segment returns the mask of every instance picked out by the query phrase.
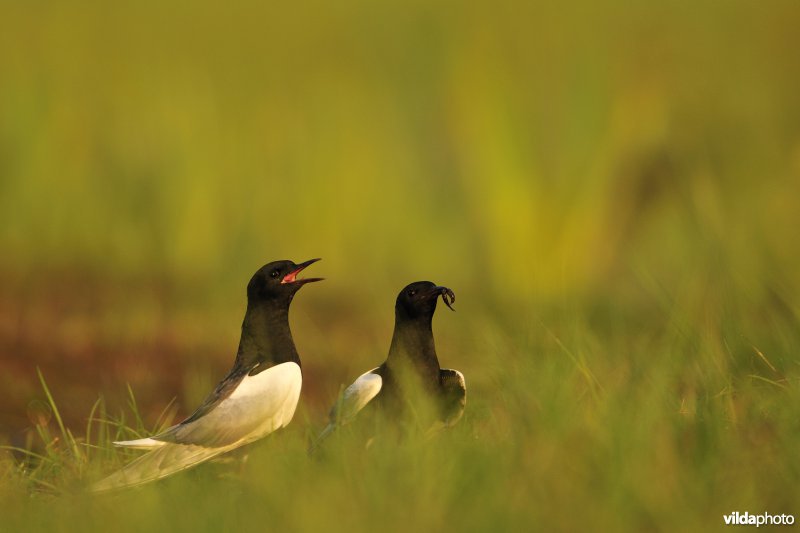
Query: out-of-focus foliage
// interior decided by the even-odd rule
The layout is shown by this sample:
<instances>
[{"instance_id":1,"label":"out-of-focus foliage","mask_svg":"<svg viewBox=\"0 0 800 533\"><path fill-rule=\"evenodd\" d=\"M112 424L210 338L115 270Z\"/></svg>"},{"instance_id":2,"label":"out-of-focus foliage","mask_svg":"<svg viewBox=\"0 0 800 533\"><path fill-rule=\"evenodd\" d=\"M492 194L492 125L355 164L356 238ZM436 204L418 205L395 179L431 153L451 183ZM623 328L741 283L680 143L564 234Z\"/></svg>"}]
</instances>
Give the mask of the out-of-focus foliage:
<instances>
[{"instance_id":1,"label":"out-of-focus foliage","mask_svg":"<svg viewBox=\"0 0 800 533\"><path fill-rule=\"evenodd\" d=\"M0 223L6 268L45 270L52 266L89 267L113 275L150 272L232 279L237 284L260 263L273 257L323 255L329 275L354 285L352 267L399 276L434 274L485 286L486 293L527 299L540 290L550 295L601 284L633 255L649 270L670 273L711 256L746 274L764 274L778 258L797 268L799 259L785 244L797 222L800 102L800 75L795 55L797 10L795 2L700 4L619 2L540 5L533 3L313 3L300 6L245 2L222 6L207 2L163 3L144 1L125 6L100 2L13 2L4 4L0 56L0 148L3 154ZM398 284L386 274L370 282Z\"/></svg>"}]
</instances>

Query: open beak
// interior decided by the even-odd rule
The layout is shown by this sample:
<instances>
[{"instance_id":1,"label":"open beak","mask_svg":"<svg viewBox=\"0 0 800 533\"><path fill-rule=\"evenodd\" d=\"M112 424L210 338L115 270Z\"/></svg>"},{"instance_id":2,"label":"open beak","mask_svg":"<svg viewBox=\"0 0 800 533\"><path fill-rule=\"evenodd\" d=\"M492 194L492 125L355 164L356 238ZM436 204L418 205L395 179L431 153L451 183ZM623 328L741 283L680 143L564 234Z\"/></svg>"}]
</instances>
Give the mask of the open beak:
<instances>
[{"instance_id":1,"label":"open beak","mask_svg":"<svg viewBox=\"0 0 800 533\"><path fill-rule=\"evenodd\" d=\"M435 297L441 295L444 303L453 311L456 310L451 306L455 301L455 295L453 291L449 288L442 286L435 286L431 291L431 295Z\"/></svg>"},{"instance_id":2,"label":"open beak","mask_svg":"<svg viewBox=\"0 0 800 533\"><path fill-rule=\"evenodd\" d=\"M315 258L297 265L297 268L283 277L280 284L287 284L291 283L300 285L312 282L321 281L325 278L304 278L298 279L297 276L302 270L321 259L319 258Z\"/></svg>"}]
</instances>

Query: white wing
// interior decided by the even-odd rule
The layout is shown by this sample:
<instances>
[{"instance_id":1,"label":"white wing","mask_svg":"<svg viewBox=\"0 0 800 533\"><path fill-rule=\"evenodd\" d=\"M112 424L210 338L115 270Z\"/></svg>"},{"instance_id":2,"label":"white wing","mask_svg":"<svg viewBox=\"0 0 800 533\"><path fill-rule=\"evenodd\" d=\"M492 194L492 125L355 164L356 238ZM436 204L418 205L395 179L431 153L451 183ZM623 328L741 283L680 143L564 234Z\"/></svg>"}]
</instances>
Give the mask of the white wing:
<instances>
[{"instance_id":1,"label":"white wing","mask_svg":"<svg viewBox=\"0 0 800 533\"><path fill-rule=\"evenodd\" d=\"M464 376L460 371L452 369L440 369L440 377L444 394L444 399L442 417L442 421L445 427L451 427L459 421L465 410L467 395L466 385Z\"/></svg>"},{"instance_id":2,"label":"white wing","mask_svg":"<svg viewBox=\"0 0 800 533\"><path fill-rule=\"evenodd\" d=\"M231 394L203 416L186 424L180 424L153 438L124 441L117 444L137 448L148 448L153 450L127 465L121 470L95 484L91 490L101 491L139 484L164 477L261 438L289 423L293 417L299 397L302 380L300 366L293 362L287 362L272 367L254 376L246 376Z\"/></svg>"},{"instance_id":3,"label":"white wing","mask_svg":"<svg viewBox=\"0 0 800 533\"><path fill-rule=\"evenodd\" d=\"M337 427L348 423L354 419L358 412L362 410L380 391L382 386L382 379L380 375L373 373L379 368L375 368L358 377L354 383L347 387L330 413L330 421L328 425L321 433L311 448L312 453L321 442L325 438Z\"/></svg>"},{"instance_id":4,"label":"white wing","mask_svg":"<svg viewBox=\"0 0 800 533\"><path fill-rule=\"evenodd\" d=\"M254 376L246 376L231 394L205 415L189 423L179 425L155 439L186 444L197 444L207 446L223 446L233 444L245 444L258 439L289 423L293 416L298 402L302 380L300 367L296 363L288 362L272 367Z\"/></svg>"},{"instance_id":5,"label":"white wing","mask_svg":"<svg viewBox=\"0 0 800 533\"><path fill-rule=\"evenodd\" d=\"M332 409L330 415L331 423L342 425L351 421L360 410L380 392L382 385L382 379L380 375L374 373L377 367L359 376L353 384L346 388L340 400Z\"/></svg>"}]
</instances>

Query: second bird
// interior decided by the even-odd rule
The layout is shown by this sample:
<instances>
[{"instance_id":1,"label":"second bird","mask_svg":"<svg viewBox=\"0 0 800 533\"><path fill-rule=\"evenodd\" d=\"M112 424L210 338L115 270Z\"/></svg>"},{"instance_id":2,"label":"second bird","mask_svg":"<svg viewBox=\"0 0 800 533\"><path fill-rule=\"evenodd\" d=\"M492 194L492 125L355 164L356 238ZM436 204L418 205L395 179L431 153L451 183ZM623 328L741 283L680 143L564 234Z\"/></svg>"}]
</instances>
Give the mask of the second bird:
<instances>
[{"instance_id":1,"label":"second bird","mask_svg":"<svg viewBox=\"0 0 800 533\"><path fill-rule=\"evenodd\" d=\"M414 418L416 423L433 424L432 428L452 426L462 417L466 401L466 388L463 374L456 370L440 368L433 337L432 320L439 296L451 310L456 297L451 289L425 280L407 285L398 295L395 306L395 322L393 336L387 358L383 364L363 374L347 388L331 411L329 424L320 435L312 448L312 452L324 439L339 426L349 423L363 410L380 411L380 415L392 417L398 422L404 422Z\"/></svg>"}]
</instances>

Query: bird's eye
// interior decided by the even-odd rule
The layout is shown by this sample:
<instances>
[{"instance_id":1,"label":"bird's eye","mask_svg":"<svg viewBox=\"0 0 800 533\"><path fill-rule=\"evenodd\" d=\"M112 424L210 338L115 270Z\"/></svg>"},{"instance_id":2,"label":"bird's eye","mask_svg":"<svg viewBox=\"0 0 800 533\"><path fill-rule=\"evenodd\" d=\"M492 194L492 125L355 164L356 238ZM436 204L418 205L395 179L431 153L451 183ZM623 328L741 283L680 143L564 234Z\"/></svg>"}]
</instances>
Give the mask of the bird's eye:
<instances>
[{"instance_id":1,"label":"bird's eye","mask_svg":"<svg viewBox=\"0 0 800 533\"><path fill-rule=\"evenodd\" d=\"M270 274L271 277L273 278L277 278L280 274L279 270L273 270Z\"/></svg>"},{"instance_id":2,"label":"bird's eye","mask_svg":"<svg viewBox=\"0 0 800 533\"><path fill-rule=\"evenodd\" d=\"M409 296L412 297L416 295L417 291L415 290L409 290L408 293Z\"/></svg>"}]
</instances>

